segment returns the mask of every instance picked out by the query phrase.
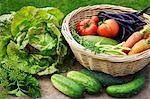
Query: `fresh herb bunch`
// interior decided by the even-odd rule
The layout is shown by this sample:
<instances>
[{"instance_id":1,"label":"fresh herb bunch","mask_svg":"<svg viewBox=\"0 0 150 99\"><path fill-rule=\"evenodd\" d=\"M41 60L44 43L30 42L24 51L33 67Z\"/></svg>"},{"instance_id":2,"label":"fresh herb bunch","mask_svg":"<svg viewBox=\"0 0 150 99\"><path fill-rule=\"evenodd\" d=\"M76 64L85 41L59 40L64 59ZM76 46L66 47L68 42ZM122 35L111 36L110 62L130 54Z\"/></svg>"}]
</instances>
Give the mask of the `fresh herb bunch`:
<instances>
[{"instance_id":1,"label":"fresh herb bunch","mask_svg":"<svg viewBox=\"0 0 150 99\"><path fill-rule=\"evenodd\" d=\"M0 86L4 86L2 87L4 88L2 93L0 94L4 94L3 95L7 93L8 94L10 94L18 96L27 96L27 95L32 97L34 98L39 97L41 96L39 84L38 80L31 75L21 71L21 70L18 69L14 66L7 66L6 64L2 63L0 65Z\"/></svg>"}]
</instances>

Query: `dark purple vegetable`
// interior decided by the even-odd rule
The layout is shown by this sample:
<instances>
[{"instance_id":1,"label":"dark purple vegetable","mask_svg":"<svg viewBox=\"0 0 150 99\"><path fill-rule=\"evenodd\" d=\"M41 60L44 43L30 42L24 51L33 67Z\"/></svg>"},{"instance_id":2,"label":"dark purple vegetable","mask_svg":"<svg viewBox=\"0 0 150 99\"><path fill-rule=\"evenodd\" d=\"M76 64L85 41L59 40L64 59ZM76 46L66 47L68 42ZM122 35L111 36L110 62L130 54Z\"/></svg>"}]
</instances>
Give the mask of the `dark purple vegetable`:
<instances>
[{"instance_id":1,"label":"dark purple vegetable","mask_svg":"<svg viewBox=\"0 0 150 99\"><path fill-rule=\"evenodd\" d=\"M126 19L134 20L132 17L123 13L122 15L122 13L120 14L119 15Z\"/></svg>"},{"instance_id":2,"label":"dark purple vegetable","mask_svg":"<svg viewBox=\"0 0 150 99\"><path fill-rule=\"evenodd\" d=\"M107 13L103 11L102 10L101 15L105 15L105 14L111 17L117 18L124 19L123 17L117 14L111 13L112 12Z\"/></svg>"},{"instance_id":3,"label":"dark purple vegetable","mask_svg":"<svg viewBox=\"0 0 150 99\"><path fill-rule=\"evenodd\" d=\"M125 28L123 26L122 31L122 40L124 38L125 34Z\"/></svg>"},{"instance_id":4,"label":"dark purple vegetable","mask_svg":"<svg viewBox=\"0 0 150 99\"><path fill-rule=\"evenodd\" d=\"M141 30L143 27L143 25L139 25L135 30L136 31Z\"/></svg>"},{"instance_id":5,"label":"dark purple vegetable","mask_svg":"<svg viewBox=\"0 0 150 99\"><path fill-rule=\"evenodd\" d=\"M135 20L139 20L137 21L143 22L141 18L134 13L127 13L128 16L130 16Z\"/></svg>"},{"instance_id":6,"label":"dark purple vegetable","mask_svg":"<svg viewBox=\"0 0 150 99\"><path fill-rule=\"evenodd\" d=\"M101 16L106 17L111 19L115 19L117 21L123 22L129 24L133 24L137 22L135 20L131 20L123 18L118 18L120 17L116 18L115 16L111 16L110 14L106 13L102 13ZM119 15L118 14L118 16L119 16Z\"/></svg>"},{"instance_id":7,"label":"dark purple vegetable","mask_svg":"<svg viewBox=\"0 0 150 99\"><path fill-rule=\"evenodd\" d=\"M118 23L120 27L119 34L115 39L119 42L121 42L127 40L128 37L132 35L132 33L136 32L137 31L138 31L143 28L143 26L147 24L142 18L143 17L139 17L145 13L149 8L150 10L150 6L148 7L147 7L141 11L140 12L136 12L130 13L132 12L117 13L108 12L102 11L98 13L98 17L103 20L106 19L104 20L109 19L115 19Z\"/></svg>"}]
</instances>

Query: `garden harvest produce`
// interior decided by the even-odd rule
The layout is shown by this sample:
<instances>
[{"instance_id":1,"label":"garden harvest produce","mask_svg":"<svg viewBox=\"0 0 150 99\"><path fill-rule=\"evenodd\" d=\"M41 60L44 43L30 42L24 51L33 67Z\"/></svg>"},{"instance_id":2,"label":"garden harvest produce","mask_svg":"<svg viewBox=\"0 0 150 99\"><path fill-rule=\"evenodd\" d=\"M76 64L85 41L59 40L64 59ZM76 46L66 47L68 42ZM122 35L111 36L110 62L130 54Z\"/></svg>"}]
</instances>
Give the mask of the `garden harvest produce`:
<instances>
[{"instance_id":1,"label":"garden harvest produce","mask_svg":"<svg viewBox=\"0 0 150 99\"><path fill-rule=\"evenodd\" d=\"M118 34L119 30L119 26L117 22L113 19L107 19L109 20L105 20L99 27L98 25L97 33L101 36L112 38L116 37Z\"/></svg>"},{"instance_id":2,"label":"garden harvest produce","mask_svg":"<svg viewBox=\"0 0 150 99\"><path fill-rule=\"evenodd\" d=\"M80 8L70 13L64 20L62 28L62 32L67 41L75 55L75 56L80 63L89 70L81 70L80 73L76 71L72 71L67 74L67 77L83 85L87 91L92 89L89 84L90 80L86 80L88 76L97 80L104 86L108 86L108 91L109 95L119 97L124 97L133 95L133 93L135 93L141 88L143 84L144 78L143 79L139 81L139 79L134 82L131 81L132 78L125 79L119 79L119 77L114 77L117 76L123 76L127 77L125 75L133 74L138 71L145 67L144 66L150 61L145 57L149 57L149 53L148 55L149 50L145 51L145 53L137 54L138 55L126 56L129 54L122 51L126 50L130 51L132 49L131 48L124 46L126 39L127 39L135 33L134 31L130 32L131 34L127 35L126 33L128 30L127 31L125 27L124 28L122 24L124 21L124 26L128 25L128 20L121 18L121 17L127 15L125 14L133 12L133 10L123 7L114 6L108 5L96 5L94 6L89 6ZM113 34L110 35L115 37L110 37L109 39L102 35L98 36L98 30L97 33L92 35L81 35L78 30L77 28L77 24L78 20L83 20L90 17L92 18L98 11L108 11L105 13L109 14L112 10L114 17L115 17L119 14L124 14L118 18L100 17L102 15L97 15L99 16L99 21L97 25L103 26L103 24L109 20L115 20L118 25L116 26L119 28L118 33L116 36L112 35ZM142 29L148 20L149 16L148 17L145 13L142 17L136 16L142 19L143 18L144 19L139 22L143 24L141 28ZM135 24L138 23L135 18L134 20L130 21L131 23L127 29L132 29L135 27L131 27ZM113 27L107 31L111 32L110 31L115 28L108 21L108 23ZM114 44L110 44L115 40L119 42L120 43ZM97 72L91 71L90 72L90 68L92 70L98 71ZM143 33L148 31L143 29ZM101 71L108 74L99 73ZM121 35L120 33L123 28L123 32ZM120 35L121 38L117 39ZM87 76L83 76L84 73ZM107 75L110 74L114 76ZM108 28L108 25L105 26ZM139 39L143 39L143 37ZM134 14L136 13L131 13ZM105 39L102 38L104 37Z\"/></svg>"},{"instance_id":3,"label":"garden harvest produce","mask_svg":"<svg viewBox=\"0 0 150 99\"><path fill-rule=\"evenodd\" d=\"M86 91L89 94L93 94L100 93L101 88L102 90L102 85L105 86L106 86L106 92L111 96L116 97L120 98L119 97L123 98L131 96L135 94L140 91L140 90L143 86L145 81L145 78L143 74L141 73L137 73L134 78L129 81L129 80L117 77L114 77L110 75L104 73L92 71L87 69L82 69L79 71L71 71L67 73L67 77L65 77L59 74L56 74L52 75L51 79L53 86L66 95L70 96L71 97L77 97L75 98L82 97Z\"/></svg>"},{"instance_id":4,"label":"garden harvest produce","mask_svg":"<svg viewBox=\"0 0 150 99\"><path fill-rule=\"evenodd\" d=\"M79 22L78 21L77 27L77 31L78 31L80 35L95 35L97 31L97 26L96 22L91 19L85 19L83 20Z\"/></svg>"},{"instance_id":5,"label":"garden harvest produce","mask_svg":"<svg viewBox=\"0 0 150 99\"><path fill-rule=\"evenodd\" d=\"M82 97L85 90L85 88L81 85L74 81L68 78L58 74L54 74L53 76L52 74L51 81L54 86L55 87L60 91L65 94L71 97Z\"/></svg>"},{"instance_id":6,"label":"garden harvest produce","mask_svg":"<svg viewBox=\"0 0 150 99\"><path fill-rule=\"evenodd\" d=\"M146 39L150 37L150 30L145 33L143 38ZM145 25L144 28L150 28L150 25Z\"/></svg>"},{"instance_id":7,"label":"garden harvest produce","mask_svg":"<svg viewBox=\"0 0 150 99\"><path fill-rule=\"evenodd\" d=\"M147 32L144 36L143 38L146 39L149 37L150 37L150 32Z\"/></svg>"},{"instance_id":8,"label":"garden harvest produce","mask_svg":"<svg viewBox=\"0 0 150 99\"><path fill-rule=\"evenodd\" d=\"M85 91L86 91L90 94L94 94L99 93L102 88L101 84L94 78L90 76L86 75L83 73L76 71L71 71L67 73L67 77L65 77L59 74L56 74L52 75L51 79L53 86L66 95L67 95L71 97L81 97L83 96Z\"/></svg>"},{"instance_id":9,"label":"garden harvest produce","mask_svg":"<svg viewBox=\"0 0 150 99\"><path fill-rule=\"evenodd\" d=\"M90 23L85 21L95 21L95 28L97 25L97 33L96 31L89 33L90 34L81 32L81 30L85 30L83 28L79 27L79 23L77 24L76 29L78 31L73 30L72 33L73 36L77 42L84 46L84 47L93 51L96 53L101 53L111 55L127 55L130 50L136 43L142 39L147 39L150 35L150 26L145 22L144 22L140 16L150 8L150 7L148 7L143 10L139 12L135 12L131 13L130 12L122 13L114 13L102 11L99 12L97 16L91 16L91 18L89 19L83 19L80 24ZM144 48L139 51L134 53L135 54L143 51L150 48L146 47L148 48ZM115 41L115 40L119 43L118 45L114 43ZM95 30L96 30L96 28L92 29ZM92 22L93 25L94 22ZM107 39L110 38L112 39Z\"/></svg>"},{"instance_id":10,"label":"garden harvest produce","mask_svg":"<svg viewBox=\"0 0 150 99\"><path fill-rule=\"evenodd\" d=\"M130 55L134 54L139 53L146 50L150 48L150 38L146 39L143 39L136 43L131 49L128 54L129 55Z\"/></svg>"},{"instance_id":11,"label":"garden harvest produce","mask_svg":"<svg viewBox=\"0 0 150 99\"><path fill-rule=\"evenodd\" d=\"M62 64L66 64L64 60L67 55L68 50L66 45L63 44L65 43L63 40L61 34L59 30L60 24L59 26L60 19L62 19L64 14L57 9L52 7L42 8L37 8L30 6L23 8L16 12L16 13L13 18L11 25L11 32L12 36L11 41L8 45L10 46L10 55L7 51L7 53L9 57L7 58L13 59L14 56L18 57L18 60L11 60L17 63L19 63L18 68L23 71L31 74L35 74L42 75L51 74L55 72L60 71L59 68L61 67L63 70L63 67L67 69L68 68L63 65L62 67ZM15 54L11 55L11 53L12 52ZM20 67L21 64L25 64L21 66ZM60 67L58 67L59 64ZM8 52L8 47L7 50Z\"/></svg>"},{"instance_id":12,"label":"garden harvest produce","mask_svg":"<svg viewBox=\"0 0 150 99\"><path fill-rule=\"evenodd\" d=\"M143 74L141 73L142 74L137 74L135 78L131 81L127 83L120 85L115 85L109 86L106 88L106 92L110 95L114 97L121 98L123 98L131 96L135 94L140 91L140 90L143 86L145 82L145 78Z\"/></svg>"},{"instance_id":13,"label":"garden harvest produce","mask_svg":"<svg viewBox=\"0 0 150 99\"><path fill-rule=\"evenodd\" d=\"M113 39L100 36L91 36L87 35L89 36L82 36L82 38L91 42L94 44L97 44L95 43L100 42L100 44L105 45L117 45L119 43L117 41Z\"/></svg>"},{"instance_id":14,"label":"garden harvest produce","mask_svg":"<svg viewBox=\"0 0 150 99\"><path fill-rule=\"evenodd\" d=\"M111 75L100 72L98 72L86 69L81 69L80 72L87 75L88 76L89 76L96 79L104 86L114 85L121 84L125 83L125 80L121 78L117 77L114 77Z\"/></svg>"},{"instance_id":15,"label":"garden harvest produce","mask_svg":"<svg viewBox=\"0 0 150 99\"><path fill-rule=\"evenodd\" d=\"M18 11L13 14L0 18L0 73L0 87L2 86L4 90L7 94L10 94L18 96L26 96L26 95L30 96L34 98L39 97L41 96L40 92L39 83L35 77L33 76L36 75L44 75L51 74L55 72L62 72L66 71L71 68L70 67L73 61L66 45L65 46L66 42L64 41L60 32L60 22L63 18L64 16L62 12L58 9L53 7L39 8L37 8L32 6L28 6L22 8Z\"/></svg>"},{"instance_id":16,"label":"garden harvest produce","mask_svg":"<svg viewBox=\"0 0 150 99\"><path fill-rule=\"evenodd\" d=\"M84 86L88 93L92 94L96 94L96 93L100 92L100 91L102 87L100 83L95 79L80 72L76 71L71 71L67 73L67 77L80 84Z\"/></svg>"},{"instance_id":17,"label":"garden harvest produce","mask_svg":"<svg viewBox=\"0 0 150 99\"><path fill-rule=\"evenodd\" d=\"M114 13L102 11L98 13L98 15L99 19L103 19L107 20L108 19L112 19L116 20L119 25L119 33L117 37L115 38L118 42L122 42L127 40L130 35L131 37L132 33L133 33L137 31L138 31L143 28L143 26L147 24L148 23L144 22L140 16L144 14L142 13L145 13L150 7L148 7L146 8L140 12L135 12L129 13L131 12L118 13Z\"/></svg>"},{"instance_id":18,"label":"garden harvest produce","mask_svg":"<svg viewBox=\"0 0 150 99\"><path fill-rule=\"evenodd\" d=\"M91 19L92 20L96 22L97 24L99 21L99 17L97 16L92 16Z\"/></svg>"},{"instance_id":19,"label":"garden harvest produce","mask_svg":"<svg viewBox=\"0 0 150 99\"><path fill-rule=\"evenodd\" d=\"M83 37L78 35L75 30L72 30L72 34L74 38L77 42L85 47L85 48L90 49L90 50L95 52L96 53L101 53L111 55L128 55L126 53L121 50L130 50L130 48L124 47L123 46L124 43L122 43L115 45L110 45L115 42L113 40L109 40L109 42L107 38L106 41L100 41L96 43L93 43L93 41L90 41ZM105 45L101 44L101 42L108 42L104 44Z\"/></svg>"},{"instance_id":20,"label":"garden harvest produce","mask_svg":"<svg viewBox=\"0 0 150 99\"><path fill-rule=\"evenodd\" d=\"M143 39L145 33L146 34L148 32L150 32L150 27L144 27L143 29L132 34L126 41L123 46L130 48L132 48L136 43L142 39Z\"/></svg>"},{"instance_id":21,"label":"garden harvest produce","mask_svg":"<svg viewBox=\"0 0 150 99\"><path fill-rule=\"evenodd\" d=\"M14 65L15 66L11 66L12 62L11 61L7 61L7 63L0 63L0 95L1 99L5 99L9 93L9 95L22 96L31 96L32 98L36 98L41 96L40 88L39 83L39 81L34 77L30 74L24 72L18 69L18 67Z\"/></svg>"},{"instance_id":22,"label":"garden harvest produce","mask_svg":"<svg viewBox=\"0 0 150 99\"><path fill-rule=\"evenodd\" d=\"M31 96L33 99L41 97L40 86L41 86L38 81L39 76L53 74L51 77L51 81L54 87L64 94L71 97L75 98L82 97L86 91L88 94L96 94L101 92L102 86L108 86L106 90L109 95L116 97L127 97L132 95L140 90L144 84L144 75L136 76L134 80L130 82L126 83L126 81L122 79L111 76L103 73L99 73L92 71L80 70L82 71L71 71L67 73L67 77L53 73L58 73L65 72L69 70L73 62L72 56L70 51L67 46L67 45L60 32L60 28L62 28L62 32L66 38L67 35L69 40L72 44L75 43L70 34L71 27L69 21L65 20L66 24L63 23L65 27L60 25L64 16L64 15L59 9L52 7L41 8L37 8L32 6L28 6L22 8L18 11L11 14L11 17L6 18L2 21L0 15L0 98L4 99L5 95L22 96ZM90 49L94 53L89 57L87 56L88 61L94 64L93 60L97 63L98 58L106 60L110 57L113 61L109 63L112 65L114 61L118 63L119 59L118 55L122 56L135 54L143 51L149 49L149 36L148 31L144 31L142 36L132 47L124 46L126 42L125 41L136 32L143 27L146 23L138 17L145 11L141 11L140 13L131 13L128 17L127 14L129 13L121 13L124 14L118 17L117 13L112 14L105 12L100 12L101 15L93 16L88 19L84 19L77 23L75 30L73 28L72 34L75 40L85 47L79 47L84 49L80 55L74 55L82 58L82 53L86 60L87 61L83 51ZM113 75L120 74L121 69L120 65L115 71L109 68L106 62L105 68L107 66L107 72ZM126 71L121 76L126 74L130 74L131 72ZM63 33L64 29L68 30L67 34ZM124 69L128 68L128 63L126 64ZM117 56L118 60L114 60L113 57L116 57ZM125 53L124 50L130 51L129 53ZM89 63L89 69L93 65ZM97 57L98 55L93 55L98 53L99 55L101 57ZM123 59L123 65L125 60L123 56ZM66 18L67 20L72 18ZM103 55L107 54L106 57ZM100 25L101 21L103 23ZM137 26L139 28L134 28ZM82 59L84 63L84 58ZM89 58L93 58L92 60ZM115 68L114 66L111 67Z\"/></svg>"}]
</instances>

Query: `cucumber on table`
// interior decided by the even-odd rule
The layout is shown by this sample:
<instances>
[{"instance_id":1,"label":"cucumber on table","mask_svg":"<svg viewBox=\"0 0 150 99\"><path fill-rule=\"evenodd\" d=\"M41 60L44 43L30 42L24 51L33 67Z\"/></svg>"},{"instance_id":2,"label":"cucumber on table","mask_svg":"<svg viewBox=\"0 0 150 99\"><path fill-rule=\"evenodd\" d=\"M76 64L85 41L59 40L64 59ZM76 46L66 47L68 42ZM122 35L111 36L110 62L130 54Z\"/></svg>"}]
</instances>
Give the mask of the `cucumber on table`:
<instances>
[{"instance_id":1,"label":"cucumber on table","mask_svg":"<svg viewBox=\"0 0 150 99\"><path fill-rule=\"evenodd\" d=\"M125 80L121 78L111 76L111 75L100 72L97 72L86 69L81 69L80 72L86 74L88 76L90 76L96 79L101 83L102 83L103 86L107 86L112 85L121 84L125 83Z\"/></svg>"},{"instance_id":2,"label":"cucumber on table","mask_svg":"<svg viewBox=\"0 0 150 99\"><path fill-rule=\"evenodd\" d=\"M119 97L117 98L122 97L123 98L131 96L135 94L141 89L144 84L145 80L145 78L143 74L137 74L139 75L135 75L137 76L131 81L125 84L120 85L116 85L108 86L106 90L106 92L110 95L114 97Z\"/></svg>"},{"instance_id":3,"label":"cucumber on table","mask_svg":"<svg viewBox=\"0 0 150 99\"><path fill-rule=\"evenodd\" d=\"M88 93L92 94L96 94L96 93L100 92L100 91L102 87L101 85L96 79L92 78L91 77L84 74L80 72L76 71L70 71L69 73L68 71L67 77L71 79L84 86Z\"/></svg>"},{"instance_id":4,"label":"cucumber on table","mask_svg":"<svg viewBox=\"0 0 150 99\"><path fill-rule=\"evenodd\" d=\"M70 96L71 97L81 97L83 94L85 90L85 88L81 85L80 85L74 81L68 78L58 74L54 74L53 76L52 74L51 81L55 88L56 88L60 91L66 95Z\"/></svg>"}]
</instances>

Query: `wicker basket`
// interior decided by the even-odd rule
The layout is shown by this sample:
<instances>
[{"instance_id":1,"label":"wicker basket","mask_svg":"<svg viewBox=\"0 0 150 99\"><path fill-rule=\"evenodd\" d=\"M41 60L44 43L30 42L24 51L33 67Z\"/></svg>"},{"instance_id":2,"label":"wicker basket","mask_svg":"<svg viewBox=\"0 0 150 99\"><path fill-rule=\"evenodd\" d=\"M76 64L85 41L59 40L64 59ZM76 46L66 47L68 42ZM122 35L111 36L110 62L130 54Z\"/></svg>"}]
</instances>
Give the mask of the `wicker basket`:
<instances>
[{"instance_id":1,"label":"wicker basket","mask_svg":"<svg viewBox=\"0 0 150 99\"><path fill-rule=\"evenodd\" d=\"M109 5L94 5L96 6L92 6L82 7L76 10L75 10L66 16L63 22L62 29L62 33L68 43L74 54L76 58L83 66L92 70L101 71L105 73L110 74L114 76L122 76L135 73L136 72L142 69L145 65L149 63L150 55L150 50L147 50L141 53L129 56L112 56L104 54L96 54L87 49L86 49L81 45L76 42L73 38L71 34L71 29L76 27L77 22L83 19L88 18L94 15L96 15L101 11L107 11L116 13L125 12L136 12L136 10L132 10L134 9L119 6ZM141 17L143 18L145 22L150 22L150 16L149 16L145 14Z\"/></svg>"}]
</instances>

